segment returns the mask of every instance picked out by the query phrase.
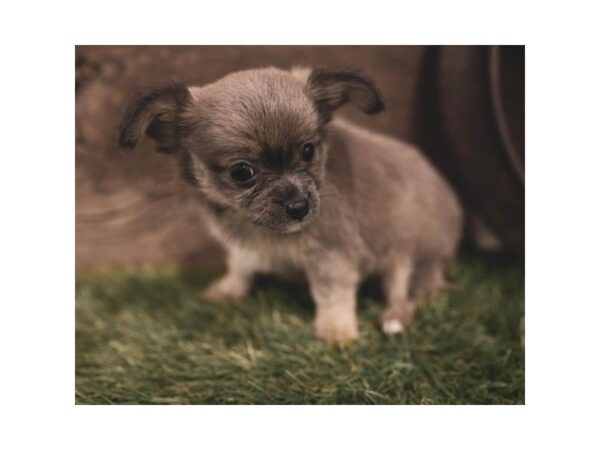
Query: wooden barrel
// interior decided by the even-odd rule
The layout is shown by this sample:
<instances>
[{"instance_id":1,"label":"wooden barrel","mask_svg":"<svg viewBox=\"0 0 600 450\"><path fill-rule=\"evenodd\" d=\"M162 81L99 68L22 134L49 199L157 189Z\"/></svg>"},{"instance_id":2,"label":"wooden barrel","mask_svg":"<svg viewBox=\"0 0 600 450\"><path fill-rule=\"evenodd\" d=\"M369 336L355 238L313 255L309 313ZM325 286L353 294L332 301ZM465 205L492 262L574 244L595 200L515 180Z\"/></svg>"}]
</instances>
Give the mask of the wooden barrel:
<instances>
[{"instance_id":1,"label":"wooden barrel","mask_svg":"<svg viewBox=\"0 0 600 450\"><path fill-rule=\"evenodd\" d=\"M455 186L470 216L477 216L497 235L506 250L519 258L524 255L524 195L525 191L524 108L524 46L499 47L477 46L429 47L423 60L417 105L417 139L428 155Z\"/></svg>"}]
</instances>

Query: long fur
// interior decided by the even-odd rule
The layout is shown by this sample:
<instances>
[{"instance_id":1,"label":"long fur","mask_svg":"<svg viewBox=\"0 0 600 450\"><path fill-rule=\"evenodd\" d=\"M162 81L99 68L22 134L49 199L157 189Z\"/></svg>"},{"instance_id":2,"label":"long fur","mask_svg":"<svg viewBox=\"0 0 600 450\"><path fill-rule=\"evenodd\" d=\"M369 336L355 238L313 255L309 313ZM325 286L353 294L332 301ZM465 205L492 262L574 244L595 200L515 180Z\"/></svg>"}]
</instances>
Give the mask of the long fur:
<instances>
[{"instance_id":1,"label":"long fur","mask_svg":"<svg viewBox=\"0 0 600 450\"><path fill-rule=\"evenodd\" d=\"M382 331L389 333L402 332L410 323L419 298L444 286L444 268L456 253L462 230L462 210L451 188L417 149L396 139L369 131L349 122L333 118L335 111L348 102L368 114L383 110L383 98L374 81L361 70L346 68L295 69L291 72L273 68L235 72L207 86L189 88L171 84L138 94L128 107L121 126L120 143L132 147L144 133L157 141L161 149L179 154L185 178L197 187L211 227L229 253L227 274L208 288L203 297L210 300L237 299L246 296L257 272L298 273L307 278L316 307L315 332L318 337L335 343L354 339L358 333L355 308L357 286L366 276L380 276L388 304L382 315ZM256 175L242 185L232 178L232 168L241 163L252 166ZM305 200L309 207L305 217L294 219L285 208L298 197ZM312 161L302 159L307 142L316 149Z\"/></svg>"}]
</instances>

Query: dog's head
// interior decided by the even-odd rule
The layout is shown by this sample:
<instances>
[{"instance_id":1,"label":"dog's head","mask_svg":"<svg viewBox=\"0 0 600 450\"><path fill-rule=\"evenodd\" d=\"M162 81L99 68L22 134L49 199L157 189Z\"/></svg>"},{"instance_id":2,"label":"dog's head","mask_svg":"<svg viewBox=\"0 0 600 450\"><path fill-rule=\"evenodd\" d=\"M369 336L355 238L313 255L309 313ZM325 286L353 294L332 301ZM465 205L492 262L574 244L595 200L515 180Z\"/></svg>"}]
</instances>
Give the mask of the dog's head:
<instances>
[{"instance_id":1,"label":"dog's head","mask_svg":"<svg viewBox=\"0 0 600 450\"><path fill-rule=\"evenodd\" d=\"M368 115L380 111L384 108L381 96L372 80L358 69L298 69L291 72L270 68L233 73L207 86L189 88L176 82L148 89L135 95L127 106L119 131L119 144L126 148L134 148L144 134L156 140L160 151L180 154L185 178L198 187L207 200L221 210L236 214L254 224L281 233L290 233L300 230L318 213L320 202L319 190L323 182L327 149L324 140L325 126L336 109L349 101Z\"/></svg>"}]
</instances>

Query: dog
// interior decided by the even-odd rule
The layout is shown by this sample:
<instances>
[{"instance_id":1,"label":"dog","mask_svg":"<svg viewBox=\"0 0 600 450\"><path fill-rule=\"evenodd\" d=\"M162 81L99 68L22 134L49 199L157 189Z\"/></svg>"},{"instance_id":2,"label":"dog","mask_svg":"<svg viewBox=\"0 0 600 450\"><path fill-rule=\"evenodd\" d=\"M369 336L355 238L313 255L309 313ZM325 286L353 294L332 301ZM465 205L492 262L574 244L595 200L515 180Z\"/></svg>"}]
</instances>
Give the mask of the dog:
<instances>
[{"instance_id":1,"label":"dog","mask_svg":"<svg viewBox=\"0 0 600 450\"><path fill-rule=\"evenodd\" d=\"M203 298L213 301L242 299L248 295L255 275L262 273L299 273L305 275L317 310L313 329L317 337L332 343L344 343L358 337L356 309L357 286L367 277L380 277L387 304L380 317L383 333L398 334L410 325L419 299L444 287L446 266L454 259L462 235L462 211L458 199L446 181L417 149L396 139L364 129L333 115L347 102L368 115L384 110L383 96L373 80L360 68L339 67L295 68L291 70L264 68L234 72L211 84L196 88L173 82L140 91L128 102L119 130L119 145L132 150L145 134L157 142L159 151L178 155L184 179L196 187L202 205L205 209L211 230L227 249L227 273L206 289Z\"/></svg>"}]
</instances>

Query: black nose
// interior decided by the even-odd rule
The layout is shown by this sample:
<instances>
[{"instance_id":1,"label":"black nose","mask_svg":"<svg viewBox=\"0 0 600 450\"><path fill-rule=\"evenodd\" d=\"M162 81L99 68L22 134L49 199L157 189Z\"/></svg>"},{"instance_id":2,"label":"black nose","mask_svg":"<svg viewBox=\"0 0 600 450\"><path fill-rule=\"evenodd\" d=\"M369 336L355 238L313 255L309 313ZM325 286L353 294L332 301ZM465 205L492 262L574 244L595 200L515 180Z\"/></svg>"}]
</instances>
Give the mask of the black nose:
<instances>
[{"instance_id":1,"label":"black nose","mask_svg":"<svg viewBox=\"0 0 600 450\"><path fill-rule=\"evenodd\" d=\"M303 197L297 197L285 203L284 207L287 214L292 218L296 220L299 220L306 216L309 210L309 205L307 200Z\"/></svg>"}]
</instances>

